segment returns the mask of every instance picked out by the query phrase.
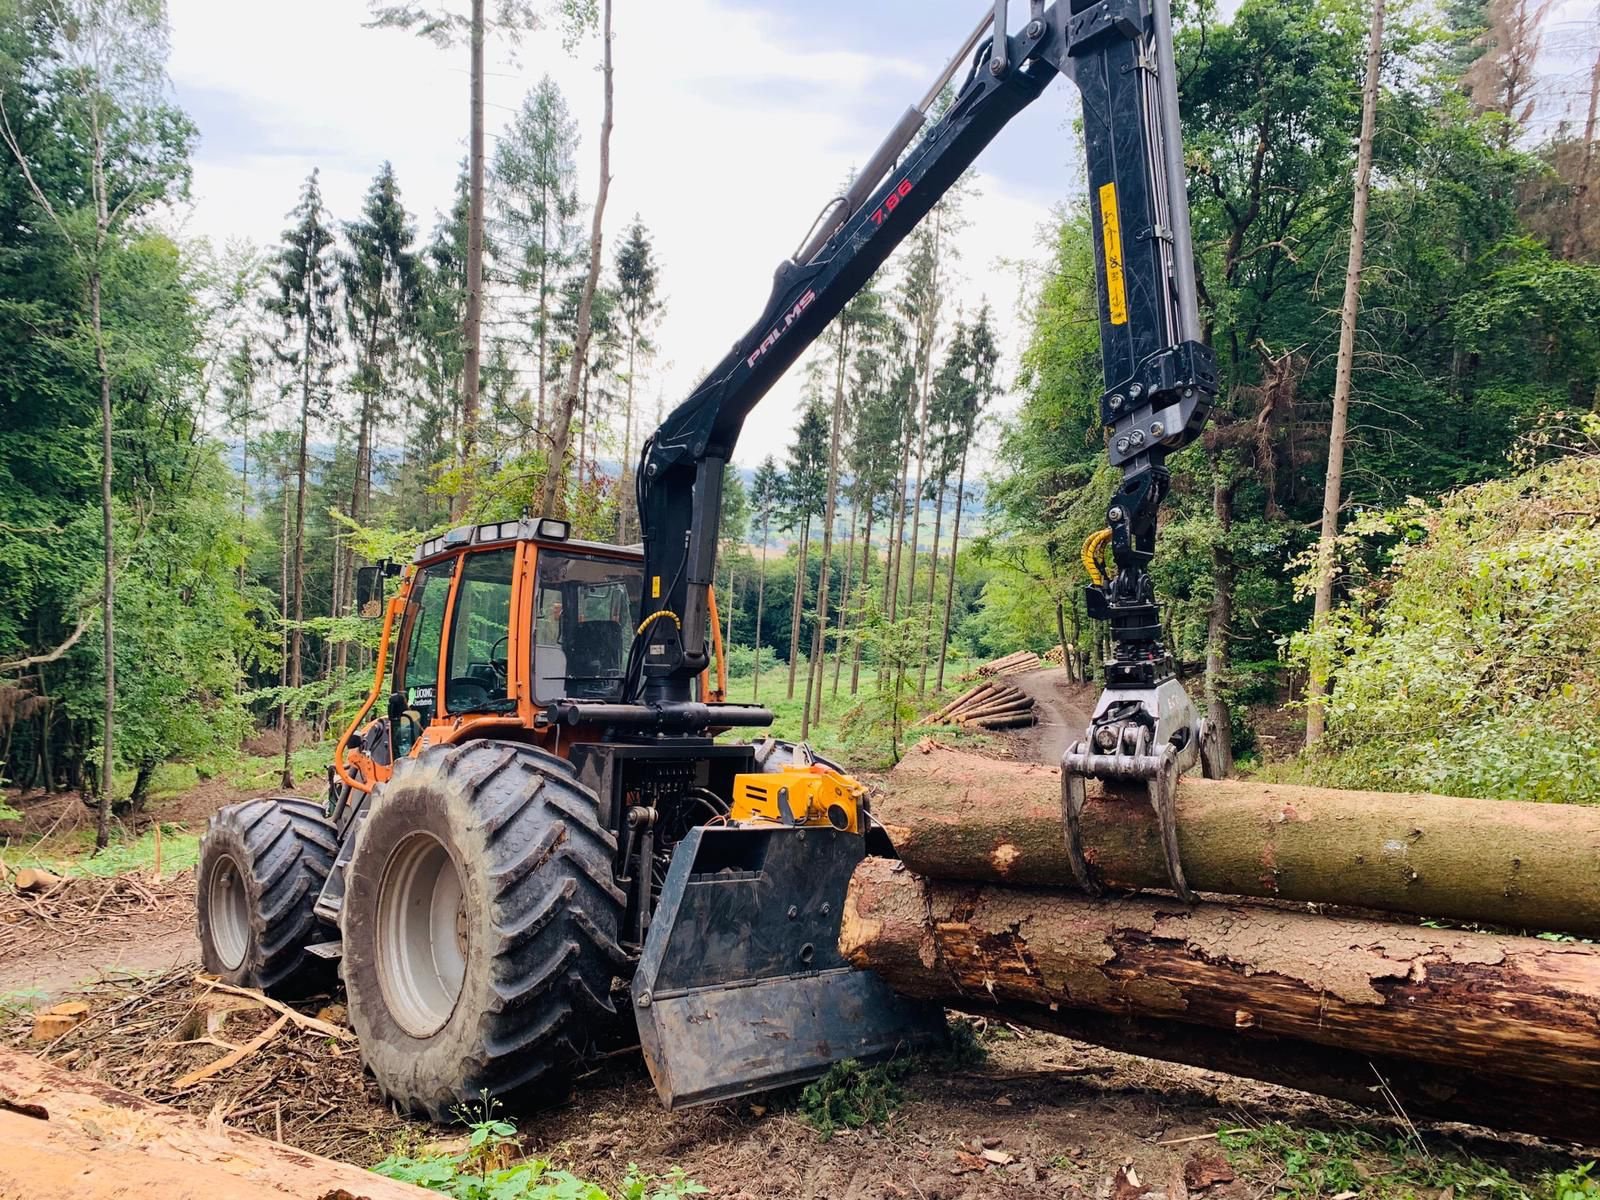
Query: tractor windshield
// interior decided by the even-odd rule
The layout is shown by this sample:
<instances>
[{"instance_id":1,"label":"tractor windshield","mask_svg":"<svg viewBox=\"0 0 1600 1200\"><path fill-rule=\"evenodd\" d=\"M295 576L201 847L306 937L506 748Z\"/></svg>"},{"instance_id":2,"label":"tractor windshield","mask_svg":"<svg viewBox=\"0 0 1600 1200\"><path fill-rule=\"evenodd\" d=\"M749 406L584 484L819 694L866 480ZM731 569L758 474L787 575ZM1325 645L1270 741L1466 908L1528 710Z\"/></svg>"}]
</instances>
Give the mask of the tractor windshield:
<instances>
[{"instance_id":1,"label":"tractor windshield","mask_svg":"<svg viewBox=\"0 0 1600 1200\"><path fill-rule=\"evenodd\" d=\"M542 547L538 553L536 611L537 634L533 657L534 698L539 703L568 698L620 701L633 624L641 596L643 567L641 563Z\"/></svg>"}]
</instances>

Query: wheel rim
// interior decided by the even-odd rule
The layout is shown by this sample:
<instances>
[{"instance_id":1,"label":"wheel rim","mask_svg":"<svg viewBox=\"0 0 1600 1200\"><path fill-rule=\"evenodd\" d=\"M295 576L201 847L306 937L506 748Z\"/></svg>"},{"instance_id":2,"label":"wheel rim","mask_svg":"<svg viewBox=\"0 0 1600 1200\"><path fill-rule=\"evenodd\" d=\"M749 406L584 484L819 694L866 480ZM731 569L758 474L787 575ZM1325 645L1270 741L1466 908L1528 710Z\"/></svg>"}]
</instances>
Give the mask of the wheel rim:
<instances>
[{"instance_id":1,"label":"wheel rim","mask_svg":"<svg viewBox=\"0 0 1600 1200\"><path fill-rule=\"evenodd\" d=\"M434 1035L449 1019L461 995L466 969L468 942L461 876L445 845L428 833L416 832L397 845L383 873L377 900L377 961L380 986L390 1012L404 1031L418 1038Z\"/></svg>"},{"instance_id":2,"label":"wheel rim","mask_svg":"<svg viewBox=\"0 0 1600 1200\"><path fill-rule=\"evenodd\" d=\"M222 855L212 873L206 896L212 945L224 970L235 970L243 964L248 951L251 934L249 902L244 875L233 856Z\"/></svg>"}]
</instances>

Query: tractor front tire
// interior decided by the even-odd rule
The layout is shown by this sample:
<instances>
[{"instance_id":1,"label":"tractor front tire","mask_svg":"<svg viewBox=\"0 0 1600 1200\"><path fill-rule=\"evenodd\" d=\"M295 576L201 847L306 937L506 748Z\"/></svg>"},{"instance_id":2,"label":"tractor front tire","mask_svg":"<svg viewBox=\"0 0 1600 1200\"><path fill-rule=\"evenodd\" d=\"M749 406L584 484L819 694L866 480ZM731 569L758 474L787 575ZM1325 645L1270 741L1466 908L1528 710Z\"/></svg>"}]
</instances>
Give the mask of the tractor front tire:
<instances>
[{"instance_id":1,"label":"tractor front tire","mask_svg":"<svg viewBox=\"0 0 1600 1200\"><path fill-rule=\"evenodd\" d=\"M525 745L481 740L403 760L362 823L347 874L342 912L343 972L350 1017L367 1064L387 1100L443 1123L484 1094L537 1105L564 1099L571 1076L621 1024L612 989L629 968L617 938L626 898L611 877L616 840L599 824L597 799L565 761Z\"/></svg>"},{"instance_id":2,"label":"tractor front tire","mask_svg":"<svg viewBox=\"0 0 1600 1200\"><path fill-rule=\"evenodd\" d=\"M204 969L235 985L256 988L273 995L296 998L329 988L334 981L330 963L307 952L306 947L317 940L320 923L313 909L337 854L337 833L318 803L293 797L252 800L222 808L211 817L200 848L197 881L198 930Z\"/></svg>"}]
</instances>

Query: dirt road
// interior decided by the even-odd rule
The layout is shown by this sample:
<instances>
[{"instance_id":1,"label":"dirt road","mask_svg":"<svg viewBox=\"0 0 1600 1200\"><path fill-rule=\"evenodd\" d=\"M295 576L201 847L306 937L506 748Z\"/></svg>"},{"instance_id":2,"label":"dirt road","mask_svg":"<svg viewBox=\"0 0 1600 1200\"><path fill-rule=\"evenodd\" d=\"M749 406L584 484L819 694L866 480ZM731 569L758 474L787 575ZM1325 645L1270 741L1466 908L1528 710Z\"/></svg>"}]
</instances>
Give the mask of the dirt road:
<instances>
[{"instance_id":1,"label":"dirt road","mask_svg":"<svg viewBox=\"0 0 1600 1200\"><path fill-rule=\"evenodd\" d=\"M1034 699L1038 721L1034 727L1016 734L1018 759L1056 765L1071 745L1082 736L1088 725L1096 691L1091 685L1074 684L1069 681L1065 668L1053 667L1005 677L1008 681Z\"/></svg>"}]
</instances>

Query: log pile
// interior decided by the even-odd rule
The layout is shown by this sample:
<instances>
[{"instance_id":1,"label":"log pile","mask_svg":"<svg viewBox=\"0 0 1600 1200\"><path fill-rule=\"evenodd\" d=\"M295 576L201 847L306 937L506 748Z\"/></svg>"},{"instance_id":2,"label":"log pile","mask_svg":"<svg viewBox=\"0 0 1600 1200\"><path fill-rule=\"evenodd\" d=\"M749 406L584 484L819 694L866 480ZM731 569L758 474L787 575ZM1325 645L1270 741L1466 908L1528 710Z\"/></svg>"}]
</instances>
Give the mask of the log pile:
<instances>
[{"instance_id":1,"label":"log pile","mask_svg":"<svg viewBox=\"0 0 1600 1200\"><path fill-rule=\"evenodd\" d=\"M1148 803L1091 786L1084 822L1085 854L1109 892L1100 900L1072 892L1060 825L1059 776L1054 770L985 760L930 746L909 756L874 805L903 861L868 860L857 872L844 908L842 948L852 963L878 971L897 991L1116 1048L1263 1079L1382 1108L1592 1142L1600 1117L1600 945L1531 937L1539 931L1600 934L1600 812L1590 808L1375 794L1184 779L1177 802L1181 854L1190 880L1199 890L1272 898L1271 904L1213 900L1196 906L1119 889L1162 886L1165 875ZM1527 932L1501 934L1445 929L1282 903L1289 899L1509 925Z\"/></svg>"},{"instance_id":2,"label":"log pile","mask_svg":"<svg viewBox=\"0 0 1600 1200\"><path fill-rule=\"evenodd\" d=\"M956 725L966 729L998 731L1029 727L1035 723L1034 699L1016 687L996 680L978 685L917 722L921 726Z\"/></svg>"},{"instance_id":3,"label":"log pile","mask_svg":"<svg viewBox=\"0 0 1600 1200\"><path fill-rule=\"evenodd\" d=\"M1042 661L1040 656L1030 651L1021 651L991 661L978 667L976 672L979 677L996 677L1039 669Z\"/></svg>"}]
</instances>

